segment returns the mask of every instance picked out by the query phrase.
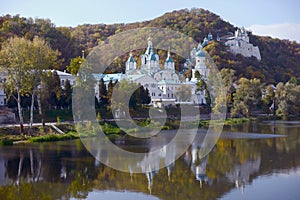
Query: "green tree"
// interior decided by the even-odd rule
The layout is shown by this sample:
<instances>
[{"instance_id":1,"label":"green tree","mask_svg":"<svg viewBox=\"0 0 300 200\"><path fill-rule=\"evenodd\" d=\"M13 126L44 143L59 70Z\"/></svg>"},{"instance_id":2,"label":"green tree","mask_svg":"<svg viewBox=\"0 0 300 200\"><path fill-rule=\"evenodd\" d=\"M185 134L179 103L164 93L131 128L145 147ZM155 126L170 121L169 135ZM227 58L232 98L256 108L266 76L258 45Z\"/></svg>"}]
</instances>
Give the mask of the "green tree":
<instances>
[{"instance_id":1,"label":"green tree","mask_svg":"<svg viewBox=\"0 0 300 200\"><path fill-rule=\"evenodd\" d=\"M267 113L270 113L270 111L275 109L276 110L275 106L278 106L273 104L275 103L276 105L275 92L275 88L274 90L273 85L268 85L264 90L264 94L262 99L264 106L263 110Z\"/></svg>"},{"instance_id":2,"label":"green tree","mask_svg":"<svg viewBox=\"0 0 300 200\"><path fill-rule=\"evenodd\" d=\"M107 107L109 103L108 100L108 96L107 98L108 92L106 86L106 85L103 79L101 79L99 83L99 99L100 107L105 108Z\"/></svg>"},{"instance_id":3,"label":"green tree","mask_svg":"<svg viewBox=\"0 0 300 200\"><path fill-rule=\"evenodd\" d=\"M42 81L41 96L41 100L43 103L43 109L41 110L49 109L49 110L60 105L60 101L62 96L63 91L62 90L59 77L56 71L51 72L49 71Z\"/></svg>"},{"instance_id":4,"label":"green tree","mask_svg":"<svg viewBox=\"0 0 300 200\"><path fill-rule=\"evenodd\" d=\"M180 86L176 89L174 94L179 102L185 102L191 99L192 91L190 86L188 85L182 85Z\"/></svg>"},{"instance_id":5,"label":"green tree","mask_svg":"<svg viewBox=\"0 0 300 200\"><path fill-rule=\"evenodd\" d=\"M113 91L113 96L111 104L114 109L118 109L125 110L126 107L129 106L129 108L137 109L137 105L139 96L139 89L138 85L134 82L131 82L124 79L116 86L114 86ZM126 101L128 100L129 105L126 105L127 102Z\"/></svg>"},{"instance_id":6,"label":"green tree","mask_svg":"<svg viewBox=\"0 0 300 200\"><path fill-rule=\"evenodd\" d=\"M140 97L139 97L141 100L141 104L149 104L151 101L151 97L150 97L148 88L146 88L146 91L142 85L139 89L140 89Z\"/></svg>"},{"instance_id":7,"label":"green tree","mask_svg":"<svg viewBox=\"0 0 300 200\"><path fill-rule=\"evenodd\" d=\"M300 99L300 86L293 84L295 83L287 82L285 85L281 82L276 85L275 99L278 105L276 112L277 115L281 116L284 120L288 119L288 117L292 115L297 117L299 116L300 108L299 97Z\"/></svg>"},{"instance_id":8,"label":"green tree","mask_svg":"<svg viewBox=\"0 0 300 200\"><path fill-rule=\"evenodd\" d=\"M236 76L235 75L236 71L232 69L227 68L223 68L220 72L224 85L224 87L226 90L226 99L228 111L230 111L230 110L233 105L233 94L235 93L235 89L233 85L233 84L236 80Z\"/></svg>"},{"instance_id":9,"label":"green tree","mask_svg":"<svg viewBox=\"0 0 300 200\"><path fill-rule=\"evenodd\" d=\"M207 86L207 84L201 77L201 80L200 78L196 84L196 92L200 91L204 91L205 95L205 99L208 106L209 105L210 107L211 103L211 99L210 92Z\"/></svg>"},{"instance_id":10,"label":"green tree","mask_svg":"<svg viewBox=\"0 0 300 200\"><path fill-rule=\"evenodd\" d=\"M42 39L38 37L34 37L33 41L29 43L30 48L29 51L29 55L28 62L30 67L30 71L28 74L29 76L27 80L28 80L28 86L30 86L31 90L31 99L30 120L30 129L31 131L33 120L33 115L34 101L36 97L36 93L38 92L38 86L40 86L41 82L41 77L45 75L45 70L50 68L56 64L57 62L58 64L58 59L57 59L60 54L56 49L56 51L52 50L50 46Z\"/></svg>"},{"instance_id":11,"label":"green tree","mask_svg":"<svg viewBox=\"0 0 300 200\"><path fill-rule=\"evenodd\" d=\"M85 59L79 56L78 57L71 59L69 66L67 66L67 71L71 73L73 75L77 75L78 72Z\"/></svg>"},{"instance_id":12,"label":"green tree","mask_svg":"<svg viewBox=\"0 0 300 200\"><path fill-rule=\"evenodd\" d=\"M201 75L198 70L196 71L195 72L194 77L198 80L202 79L201 78Z\"/></svg>"},{"instance_id":13,"label":"green tree","mask_svg":"<svg viewBox=\"0 0 300 200\"><path fill-rule=\"evenodd\" d=\"M111 105L111 99L114 88L114 82L113 84L112 80L110 80L107 87L108 88L107 91L107 97L108 105Z\"/></svg>"},{"instance_id":14,"label":"green tree","mask_svg":"<svg viewBox=\"0 0 300 200\"><path fill-rule=\"evenodd\" d=\"M252 109L257 107L257 105L261 100L261 83L259 79L252 79L240 78L238 82L238 84L236 92L234 95L234 102L233 107L231 111L231 116L234 117L238 117L243 116L248 117L251 115L251 111Z\"/></svg>"},{"instance_id":15,"label":"green tree","mask_svg":"<svg viewBox=\"0 0 300 200\"><path fill-rule=\"evenodd\" d=\"M28 90L28 81L29 73L31 68L29 60L30 55L29 57L30 42L24 38L13 37L9 39L3 43L2 48L0 52L0 69L6 76L6 80L4 84L5 90L7 93L9 98L12 97L16 100L18 108L18 112L20 127L20 132L22 133L24 132L23 123L24 123L21 102L21 96L30 90Z\"/></svg>"},{"instance_id":16,"label":"green tree","mask_svg":"<svg viewBox=\"0 0 300 200\"><path fill-rule=\"evenodd\" d=\"M62 90L61 102L60 105L69 109L72 105L72 87L69 80L67 79L65 82L64 86Z\"/></svg>"}]
</instances>

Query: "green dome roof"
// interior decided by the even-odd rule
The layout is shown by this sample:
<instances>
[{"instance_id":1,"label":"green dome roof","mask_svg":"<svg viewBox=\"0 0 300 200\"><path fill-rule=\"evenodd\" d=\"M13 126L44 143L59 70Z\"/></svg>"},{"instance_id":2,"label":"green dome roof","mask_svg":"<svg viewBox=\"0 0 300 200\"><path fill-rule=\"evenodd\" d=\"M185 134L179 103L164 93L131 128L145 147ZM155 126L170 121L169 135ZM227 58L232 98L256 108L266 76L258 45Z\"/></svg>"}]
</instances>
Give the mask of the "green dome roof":
<instances>
[{"instance_id":1,"label":"green dome roof","mask_svg":"<svg viewBox=\"0 0 300 200\"><path fill-rule=\"evenodd\" d=\"M151 53L150 56L150 60L155 61L156 61L156 55L155 57L156 54L155 53Z\"/></svg>"},{"instance_id":2,"label":"green dome roof","mask_svg":"<svg viewBox=\"0 0 300 200\"><path fill-rule=\"evenodd\" d=\"M132 52L130 52L130 55L127 61L128 63L133 62L134 63L135 62Z\"/></svg>"},{"instance_id":3,"label":"green dome roof","mask_svg":"<svg viewBox=\"0 0 300 200\"><path fill-rule=\"evenodd\" d=\"M196 53L196 57L206 57L206 56L205 52L201 50L202 51L200 51Z\"/></svg>"},{"instance_id":4,"label":"green dome roof","mask_svg":"<svg viewBox=\"0 0 300 200\"><path fill-rule=\"evenodd\" d=\"M172 59L170 54L168 54L168 56L166 60L166 62L174 62Z\"/></svg>"},{"instance_id":5,"label":"green dome roof","mask_svg":"<svg viewBox=\"0 0 300 200\"><path fill-rule=\"evenodd\" d=\"M135 62L135 61L133 57L134 56L130 56L127 62Z\"/></svg>"}]
</instances>

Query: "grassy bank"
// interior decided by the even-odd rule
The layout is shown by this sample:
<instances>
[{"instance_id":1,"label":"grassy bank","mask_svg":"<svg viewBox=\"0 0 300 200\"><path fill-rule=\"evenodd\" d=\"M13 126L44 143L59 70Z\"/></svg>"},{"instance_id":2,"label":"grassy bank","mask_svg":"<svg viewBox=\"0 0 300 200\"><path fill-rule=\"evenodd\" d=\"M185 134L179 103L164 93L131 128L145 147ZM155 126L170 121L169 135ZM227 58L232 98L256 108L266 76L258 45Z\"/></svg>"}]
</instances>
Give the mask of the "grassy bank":
<instances>
[{"instance_id":1,"label":"grassy bank","mask_svg":"<svg viewBox=\"0 0 300 200\"><path fill-rule=\"evenodd\" d=\"M88 123L74 125L66 124L57 125L58 128L64 132L64 134L58 134L49 126L41 127L35 127L31 130L31 134L19 134L19 127L0 128L0 145L11 145L15 143L22 142L27 142L31 143L38 142L46 142L66 140L77 139L80 137L84 137L91 136L95 135L95 131L92 126L91 122L86 122ZM143 130L151 130L155 129L160 130L174 130L178 129L181 124L180 120L174 120L168 119L165 124L161 124L159 121L155 121L151 122L153 126L148 126L150 122L149 118L144 120L139 120L135 122L138 126L143 127ZM101 128L106 135L110 137L115 136L126 135L126 133L139 132L141 129L137 128L120 129L115 122L100 122ZM210 124L217 123L223 123L222 121L201 120L199 124L191 122L184 123L184 127L180 128L188 128L209 127ZM230 118L225 120L224 125L232 125L247 122L255 119L252 118ZM25 128L25 133L30 131L26 128ZM76 131L76 130L80 132L80 136Z\"/></svg>"}]
</instances>

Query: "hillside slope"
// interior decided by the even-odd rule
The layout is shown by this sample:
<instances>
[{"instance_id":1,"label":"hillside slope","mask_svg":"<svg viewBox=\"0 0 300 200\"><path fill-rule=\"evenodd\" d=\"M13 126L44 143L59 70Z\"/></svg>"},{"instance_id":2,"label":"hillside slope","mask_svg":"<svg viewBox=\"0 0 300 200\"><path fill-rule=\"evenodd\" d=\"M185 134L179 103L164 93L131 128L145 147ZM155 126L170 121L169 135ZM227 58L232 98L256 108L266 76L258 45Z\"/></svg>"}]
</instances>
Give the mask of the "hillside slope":
<instances>
[{"instance_id":1,"label":"hillside slope","mask_svg":"<svg viewBox=\"0 0 300 200\"><path fill-rule=\"evenodd\" d=\"M8 15L0 17L0 44L9 37L15 35L22 36L32 39L35 34L45 38L54 49L58 49L62 53L61 57L64 61L62 66L53 66L63 70L70 61L70 59L81 55L81 50L88 52L110 36L125 30L141 27L159 27L168 28L182 32L199 42L210 32L216 37L217 35L222 36L230 32L234 32L236 27L228 22L225 22L220 16L203 9L185 9L167 13L159 17L152 20L127 24L97 24L93 25L87 24L81 25L73 28L69 27L55 27L50 20L26 18ZM205 48L212 57L220 69L225 67L235 69L239 77L255 78L260 78L263 82L272 83L289 80L292 76L300 77L300 44L286 40L281 40L253 35L249 32L250 42L259 47L261 52L262 59L259 63L255 58L246 58L240 55L235 56L227 51L223 43L215 41L211 43ZM118 60L112 64L111 72L117 72L122 71L127 54ZM177 70L181 70L184 60L176 56L175 61L177 66ZM166 52L158 52L162 54L161 61L165 58ZM138 58L140 52L136 52L136 58Z\"/></svg>"}]
</instances>

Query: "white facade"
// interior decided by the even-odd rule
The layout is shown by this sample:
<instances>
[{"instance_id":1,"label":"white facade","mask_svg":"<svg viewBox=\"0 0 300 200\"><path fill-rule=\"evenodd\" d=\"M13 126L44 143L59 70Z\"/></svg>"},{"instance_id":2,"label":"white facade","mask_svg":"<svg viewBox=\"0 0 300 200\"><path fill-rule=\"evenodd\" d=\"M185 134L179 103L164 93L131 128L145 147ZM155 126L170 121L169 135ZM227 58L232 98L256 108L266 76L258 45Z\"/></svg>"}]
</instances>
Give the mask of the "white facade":
<instances>
[{"instance_id":1,"label":"white facade","mask_svg":"<svg viewBox=\"0 0 300 200\"><path fill-rule=\"evenodd\" d=\"M61 87L64 88L66 81L69 80L71 86L75 85L75 80L76 80L75 76L72 75L72 74L64 72L57 70L51 70L52 74L55 71L59 77L60 81Z\"/></svg>"},{"instance_id":2,"label":"white facade","mask_svg":"<svg viewBox=\"0 0 300 200\"><path fill-rule=\"evenodd\" d=\"M242 27L242 28L237 29L234 36L224 38L226 39L225 45L228 46L230 51L236 55L236 54L240 54L246 57L252 57L252 56L256 57L260 62L261 58L259 47L255 46L249 42L249 37L246 30Z\"/></svg>"},{"instance_id":3,"label":"white facade","mask_svg":"<svg viewBox=\"0 0 300 200\"><path fill-rule=\"evenodd\" d=\"M206 60L205 53L203 52L201 44L199 44L198 49L194 48L191 53L194 55L192 59L195 59L196 63L193 72L193 77L191 81L180 81L179 75L175 72L175 64L169 52L162 68L159 65L159 56L155 53L155 49L153 47L152 41L148 40L148 46L145 52L141 57L141 65L139 69L137 68L136 63L131 52L126 64L125 78L140 84L146 89L148 89L151 100L151 104L157 107L161 107L171 105L175 105L178 101L175 94L177 89L182 85L188 85L191 89L192 95L186 103L193 104L206 103L205 98L205 93L201 92L196 92L196 84L199 80L195 78L194 74L197 70L201 74L202 78L207 79L209 72L206 66Z\"/></svg>"},{"instance_id":4,"label":"white facade","mask_svg":"<svg viewBox=\"0 0 300 200\"><path fill-rule=\"evenodd\" d=\"M193 82L197 82L198 81L196 77L195 76L196 71L198 71L202 78L202 79L207 80L209 73L209 71L206 65L206 56L204 51L203 51L201 46L200 45L197 49L193 49L191 55L196 50L194 57L195 61L195 66L193 70L192 68L192 77L191 81Z\"/></svg>"},{"instance_id":5,"label":"white facade","mask_svg":"<svg viewBox=\"0 0 300 200\"><path fill-rule=\"evenodd\" d=\"M6 103L7 100L7 98L6 94L5 94L3 89L1 87L0 89L0 106L2 106L6 105L7 101Z\"/></svg>"},{"instance_id":6,"label":"white facade","mask_svg":"<svg viewBox=\"0 0 300 200\"><path fill-rule=\"evenodd\" d=\"M5 77L3 74L0 74L0 106L5 106L7 102L7 97L4 91L3 84Z\"/></svg>"},{"instance_id":7,"label":"white facade","mask_svg":"<svg viewBox=\"0 0 300 200\"><path fill-rule=\"evenodd\" d=\"M206 92L204 91L197 91L197 87L196 85L199 80L198 81L199 78L195 76L196 72L199 72L200 76L200 79L207 81L210 71L207 67L206 62L206 55L203 49L202 45L205 43L206 40L208 41L208 39L204 40L205 41L201 44L200 42L197 48L193 48L190 54L191 54L191 59L195 61L195 66L193 70L192 68L192 77L190 81L186 81L185 85L186 84L188 84L191 86L192 90L192 96L190 101L194 104L207 104L206 99ZM212 37L210 33L208 38L212 41Z\"/></svg>"},{"instance_id":8,"label":"white facade","mask_svg":"<svg viewBox=\"0 0 300 200\"><path fill-rule=\"evenodd\" d=\"M176 90L180 85L181 83L178 75L175 71L175 64L171 57L170 51L166 59L162 70L159 64L159 57L156 53L151 40L149 38L148 42L148 46L145 52L141 57L141 64L140 69L137 69L136 64L131 53L127 62L126 63L126 70L125 74L127 79L138 83L142 85L146 89L148 89L151 100L151 104L158 107L170 105L175 105L176 99L175 94Z\"/></svg>"},{"instance_id":9,"label":"white facade","mask_svg":"<svg viewBox=\"0 0 300 200\"><path fill-rule=\"evenodd\" d=\"M111 80L113 82L111 83L119 82L125 78L125 75L121 73L117 73L113 74L93 74L93 78L94 77L96 81L95 88L95 95L99 101L99 84L101 80L102 78L104 82L104 85L105 83L107 89L108 89L108 85Z\"/></svg>"}]
</instances>

